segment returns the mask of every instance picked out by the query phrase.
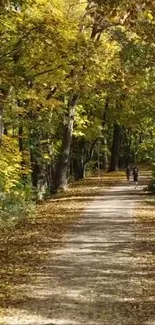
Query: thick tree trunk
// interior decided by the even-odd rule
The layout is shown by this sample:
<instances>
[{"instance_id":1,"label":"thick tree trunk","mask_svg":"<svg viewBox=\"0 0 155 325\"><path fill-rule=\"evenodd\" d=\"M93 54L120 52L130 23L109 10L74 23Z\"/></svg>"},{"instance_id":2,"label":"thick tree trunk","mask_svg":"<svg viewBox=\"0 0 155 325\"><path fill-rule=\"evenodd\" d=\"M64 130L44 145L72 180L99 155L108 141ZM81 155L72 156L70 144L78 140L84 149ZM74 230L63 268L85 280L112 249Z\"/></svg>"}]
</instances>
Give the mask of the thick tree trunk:
<instances>
[{"instance_id":1,"label":"thick tree trunk","mask_svg":"<svg viewBox=\"0 0 155 325\"><path fill-rule=\"evenodd\" d=\"M119 157L118 166L120 169L125 167L125 161L124 156L121 156Z\"/></svg>"},{"instance_id":2,"label":"thick tree trunk","mask_svg":"<svg viewBox=\"0 0 155 325\"><path fill-rule=\"evenodd\" d=\"M63 132L62 144L61 148L60 155L57 162L56 167L54 179L54 191L59 191L57 190L61 189L65 190L67 186L67 175L69 163L70 153L71 142L72 138L73 128L75 109L75 108L77 104L79 96L77 95L73 95L69 103L68 104L68 115L65 119L64 123Z\"/></svg>"},{"instance_id":3,"label":"thick tree trunk","mask_svg":"<svg viewBox=\"0 0 155 325\"><path fill-rule=\"evenodd\" d=\"M121 128L119 124L115 123L114 123L113 140L112 148L111 153L111 157L110 161L109 172L117 171L118 167L119 155L120 142L121 136Z\"/></svg>"}]
</instances>

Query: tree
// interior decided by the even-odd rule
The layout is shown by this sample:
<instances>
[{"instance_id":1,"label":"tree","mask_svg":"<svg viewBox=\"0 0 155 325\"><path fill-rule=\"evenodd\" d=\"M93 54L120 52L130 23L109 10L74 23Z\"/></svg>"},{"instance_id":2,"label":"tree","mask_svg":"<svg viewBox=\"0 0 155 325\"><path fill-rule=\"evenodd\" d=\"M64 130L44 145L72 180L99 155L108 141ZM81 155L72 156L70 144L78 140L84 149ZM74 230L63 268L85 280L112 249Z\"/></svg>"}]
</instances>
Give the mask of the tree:
<instances>
[{"instance_id":1,"label":"tree","mask_svg":"<svg viewBox=\"0 0 155 325\"><path fill-rule=\"evenodd\" d=\"M86 2L75 0L70 1L58 0L38 0L34 2L28 1L12 1L2 2L0 9L2 13L2 23L0 27L1 39L0 59L1 79L1 95L0 99L1 109L1 136L5 128L6 135L19 139L19 150L22 156L21 165L22 170L31 170L30 174L33 184L37 189L48 187L52 191L66 188L70 164L72 165L76 178L84 177L86 166L94 159L95 164L98 138L101 144L102 166L106 165L111 150L110 165L110 170L116 170L119 164L127 164L129 155L133 158L138 149L139 156L143 156L145 137L140 128L147 126L146 137L149 142L149 123L154 123L153 113L154 97L153 85L154 81L154 47L153 40L154 28L153 5L150 1L145 2L141 0L135 3L131 1L90 1ZM27 180L21 179L29 182L29 174Z\"/></svg>"}]
</instances>

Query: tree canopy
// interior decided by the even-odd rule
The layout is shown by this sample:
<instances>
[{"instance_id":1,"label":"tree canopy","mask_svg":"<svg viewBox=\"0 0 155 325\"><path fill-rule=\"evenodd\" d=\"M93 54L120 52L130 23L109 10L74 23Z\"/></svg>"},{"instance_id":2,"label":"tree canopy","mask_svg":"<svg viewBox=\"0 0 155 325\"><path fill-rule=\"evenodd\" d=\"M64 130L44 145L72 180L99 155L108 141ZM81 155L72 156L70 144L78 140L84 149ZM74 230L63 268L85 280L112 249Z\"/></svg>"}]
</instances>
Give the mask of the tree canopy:
<instances>
[{"instance_id":1,"label":"tree canopy","mask_svg":"<svg viewBox=\"0 0 155 325\"><path fill-rule=\"evenodd\" d=\"M44 0L10 1L1 1L0 8L0 33L1 37L0 58L0 133L1 143L0 172L1 188L7 186L7 191L15 191L14 185L22 194L25 188L36 188L39 194L47 191L51 193L67 186L67 179L71 176L77 178L84 177L86 168L95 168L97 161L98 142L101 149L100 168L108 168L112 171L138 159L154 163L154 151L155 141L154 126L155 118L154 112L155 56L155 19L154 14L155 2L151 0L144 1L106 0L87 1L77 0ZM14 153L14 157L9 160L8 156Z\"/></svg>"}]
</instances>

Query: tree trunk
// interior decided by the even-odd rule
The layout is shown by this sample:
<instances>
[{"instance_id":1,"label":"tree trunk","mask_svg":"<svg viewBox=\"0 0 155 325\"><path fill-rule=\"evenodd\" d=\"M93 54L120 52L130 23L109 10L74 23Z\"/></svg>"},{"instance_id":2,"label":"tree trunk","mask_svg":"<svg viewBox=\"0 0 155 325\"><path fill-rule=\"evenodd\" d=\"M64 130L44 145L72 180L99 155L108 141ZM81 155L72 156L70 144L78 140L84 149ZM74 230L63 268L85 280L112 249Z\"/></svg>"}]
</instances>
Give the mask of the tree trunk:
<instances>
[{"instance_id":1,"label":"tree trunk","mask_svg":"<svg viewBox=\"0 0 155 325\"><path fill-rule=\"evenodd\" d=\"M109 169L108 171L110 172L117 171L118 167L119 155L120 142L121 136L121 128L119 124L115 123L114 123L113 140L112 148L111 152L111 156Z\"/></svg>"},{"instance_id":2,"label":"tree trunk","mask_svg":"<svg viewBox=\"0 0 155 325\"><path fill-rule=\"evenodd\" d=\"M23 152L23 126L19 126L18 132L19 142L19 150L22 154Z\"/></svg>"},{"instance_id":3,"label":"tree trunk","mask_svg":"<svg viewBox=\"0 0 155 325\"><path fill-rule=\"evenodd\" d=\"M63 130L62 144L61 146L60 155L57 162L56 167L54 179L54 191L59 191L57 190L61 189L65 190L67 186L67 174L69 162L70 154L70 149L72 137L74 120L75 108L77 104L79 96L77 95L73 95L69 103L68 104L68 116L65 118Z\"/></svg>"},{"instance_id":4,"label":"tree trunk","mask_svg":"<svg viewBox=\"0 0 155 325\"><path fill-rule=\"evenodd\" d=\"M79 170L79 179L85 179L85 176L86 164L82 163L81 165L80 163Z\"/></svg>"},{"instance_id":5,"label":"tree trunk","mask_svg":"<svg viewBox=\"0 0 155 325\"><path fill-rule=\"evenodd\" d=\"M104 149L103 152L102 158L101 169L104 170L108 168L108 158L107 141L107 125L106 127L108 118L109 100L109 98L107 97L105 102L105 106L104 109L102 125L103 129L103 138L102 142L103 148Z\"/></svg>"},{"instance_id":6,"label":"tree trunk","mask_svg":"<svg viewBox=\"0 0 155 325\"><path fill-rule=\"evenodd\" d=\"M75 160L74 158L73 163L73 173L75 180L85 179L83 178L85 178L85 174L86 164L84 164L83 159L79 158L81 159Z\"/></svg>"},{"instance_id":7,"label":"tree trunk","mask_svg":"<svg viewBox=\"0 0 155 325\"><path fill-rule=\"evenodd\" d=\"M34 187L38 188L38 184L40 177L40 176L42 173L42 167L40 162L41 158L40 143L40 134L39 132L35 130L31 130L29 139L30 149L31 170L31 178L33 187Z\"/></svg>"},{"instance_id":8,"label":"tree trunk","mask_svg":"<svg viewBox=\"0 0 155 325\"><path fill-rule=\"evenodd\" d=\"M25 172L24 171L26 164L24 158L24 154L23 150L24 152L23 136L23 126L19 126L18 132L19 144L19 150L21 153L22 158L21 162L22 174L22 176L23 181L26 185L27 181L27 176Z\"/></svg>"},{"instance_id":9,"label":"tree trunk","mask_svg":"<svg viewBox=\"0 0 155 325\"><path fill-rule=\"evenodd\" d=\"M4 135L6 135L7 137L8 133L7 127L4 127Z\"/></svg>"},{"instance_id":10,"label":"tree trunk","mask_svg":"<svg viewBox=\"0 0 155 325\"><path fill-rule=\"evenodd\" d=\"M124 166L126 169L129 166L131 158L131 148L132 140L130 132L130 130L127 130L124 128L123 136L124 144L123 152Z\"/></svg>"},{"instance_id":11,"label":"tree trunk","mask_svg":"<svg viewBox=\"0 0 155 325\"><path fill-rule=\"evenodd\" d=\"M3 118L3 109L1 106L0 111L0 144L2 141L2 137L4 133L4 129Z\"/></svg>"},{"instance_id":12,"label":"tree trunk","mask_svg":"<svg viewBox=\"0 0 155 325\"><path fill-rule=\"evenodd\" d=\"M31 168L32 172L31 174L32 184L37 190L37 199L38 201L42 201L44 197L45 191L46 193L47 184L47 180L45 178L45 173L44 166L40 165L32 150L30 150L31 164Z\"/></svg>"},{"instance_id":13,"label":"tree trunk","mask_svg":"<svg viewBox=\"0 0 155 325\"><path fill-rule=\"evenodd\" d=\"M5 100L7 99L9 93L9 89L3 88L3 85L0 89L1 95L2 95L0 105L0 144L2 143L2 139L4 132L4 123L3 119L4 107Z\"/></svg>"},{"instance_id":14,"label":"tree trunk","mask_svg":"<svg viewBox=\"0 0 155 325\"><path fill-rule=\"evenodd\" d=\"M51 190L53 182L53 172L52 167L53 169L52 162L51 164L47 164L46 169L46 176L47 186L49 190Z\"/></svg>"},{"instance_id":15,"label":"tree trunk","mask_svg":"<svg viewBox=\"0 0 155 325\"><path fill-rule=\"evenodd\" d=\"M125 167L128 167L130 163L131 157L131 137L127 144L127 147L125 161Z\"/></svg>"},{"instance_id":16,"label":"tree trunk","mask_svg":"<svg viewBox=\"0 0 155 325\"><path fill-rule=\"evenodd\" d=\"M107 144L107 140L108 139L104 138L103 143L104 149L102 157L102 167L100 167L104 170L108 168L108 159Z\"/></svg>"},{"instance_id":17,"label":"tree trunk","mask_svg":"<svg viewBox=\"0 0 155 325\"><path fill-rule=\"evenodd\" d=\"M35 157L32 149L30 149L31 164L31 168L32 172L31 175L32 183L33 187L36 187L37 189L38 185L38 180L40 172L40 168L36 158Z\"/></svg>"},{"instance_id":18,"label":"tree trunk","mask_svg":"<svg viewBox=\"0 0 155 325\"><path fill-rule=\"evenodd\" d=\"M94 152L94 148L98 140L98 138L93 141L92 143L86 142L84 138L80 138L80 140L78 139L79 140L73 139L76 141L73 141L72 156L73 154L72 163L72 167L71 165L72 170L72 174L76 180L83 179L85 178L85 173L87 164L90 162L93 156Z\"/></svg>"}]
</instances>

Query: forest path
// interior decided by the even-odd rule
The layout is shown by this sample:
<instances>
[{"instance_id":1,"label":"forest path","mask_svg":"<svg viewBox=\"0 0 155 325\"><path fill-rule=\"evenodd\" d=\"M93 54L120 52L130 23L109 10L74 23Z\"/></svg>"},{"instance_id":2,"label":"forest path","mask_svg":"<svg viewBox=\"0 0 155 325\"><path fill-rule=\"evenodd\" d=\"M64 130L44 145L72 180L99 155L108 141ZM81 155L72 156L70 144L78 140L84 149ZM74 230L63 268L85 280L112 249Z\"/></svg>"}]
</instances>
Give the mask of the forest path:
<instances>
[{"instance_id":1,"label":"forest path","mask_svg":"<svg viewBox=\"0 0 155 325\"><path fill-rule=\"evenodd\" d=\"M151 325L155 324L155 222L141 224L141 221L137 219L134 213L138 208L138 204L145 199L145 194L141 189L145 186L141 185L136 191L132 184L128 184L125 180L121 185L109 189L89 204L81 219L71 226L69 234L67 236L65 245L61 245L48 253L48 263L44 265L34 274L35 282L34 286L30 285L23 289L27 298L20 306L4 317L4 324L12 325L13 324L30 324L34 325L49 324L54 325L58 324L75 325L89 324L96 325Z\"/></svg>"}]
</instances>

